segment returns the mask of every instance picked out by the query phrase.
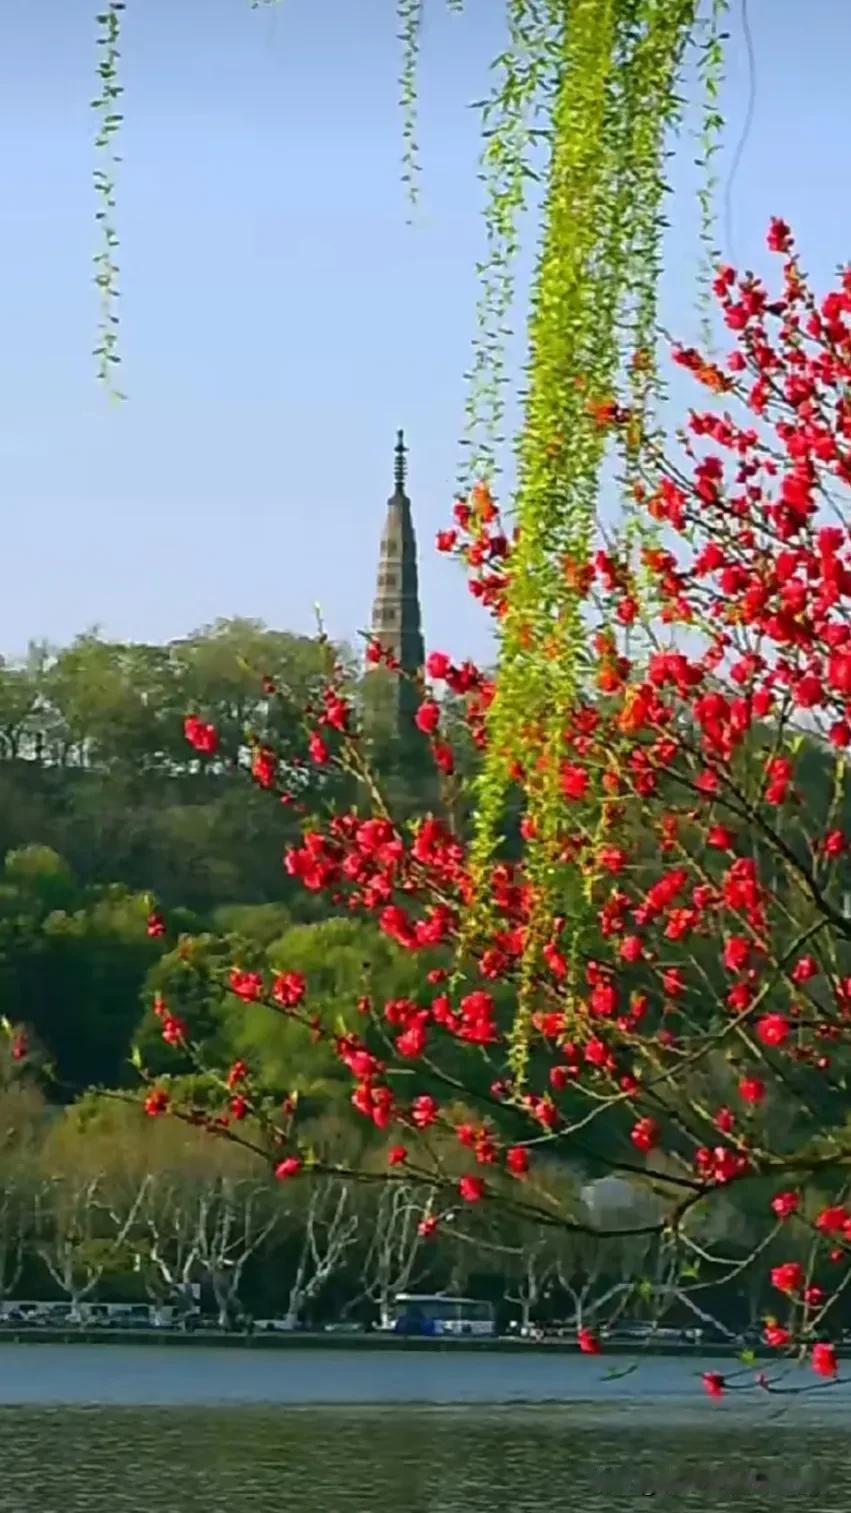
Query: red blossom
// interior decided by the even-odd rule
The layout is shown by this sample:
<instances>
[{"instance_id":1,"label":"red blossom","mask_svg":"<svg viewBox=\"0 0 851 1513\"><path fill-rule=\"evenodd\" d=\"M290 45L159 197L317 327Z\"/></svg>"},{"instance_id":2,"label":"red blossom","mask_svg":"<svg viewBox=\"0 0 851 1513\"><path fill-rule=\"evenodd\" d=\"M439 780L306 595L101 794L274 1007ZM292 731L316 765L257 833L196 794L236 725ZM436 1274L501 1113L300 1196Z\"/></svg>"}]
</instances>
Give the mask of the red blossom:
<instances>
[{"instance_id":1,"label":"red blossom","mask_svg":"<svg viewBox=\"0 0 851 1513\"><path fill-rule=\"evenodd\" d=\"M598 1337L588 1327L580 1327L577 1332L577 1342L580 1352L591 1355L600 1355L602 1347Z\"/></svg>"},{"instance_id":2,"label":"red blossom","mask_svg":"<svg viewBox=\"0 0 851 1513\"><path fill-rule=\"evenodd\" d=\"M475 1203L481 1200L484 1195L485 1187L483 1179L469 1175L462 1175L458 1182L458 1190L461 1197L466 1203Z\"/></svg>"},{"instance_id":3,"label":"red blossom","mask_svg":"<svg viewBox=\"0 0 851 1513\"><path fill-rule=\"evenodd\" d=\"M345 699L343 699L335 689L326 689L323 696L324 707L322 717L323 723L341 733L347 733L349 724L349 707Z\"/></svg>"},{"instance_id":4,"label":"red blossom","mask_svg":"<svg viewBox=\"0 0 851 1513\"><path fill-rule=\"evenodd\" d=\"M531 1141L546 1133L570 1161L573 1135L593 1107L597 1132L627 1128L623 1167L660 1147L662 1114L671 1155L710 1205L715 1190L748 1175L793 1170L803 1192L778 1192L765 1208L765 1229L803 1209L813 1175L786 1157L816 1073L831 1072L829 1108L845 1082L851 1030L851 988L833 938L844 903L849 842L839 804L811 804L811 747L826 769L851 747L851 540L846 522L829 520L823 502L851 484L851 269L822 300L805 283L787 224L774 218L767 244L784 259L776 298L758 278L722 266L713 287L737 348L720 365L693 347L675 349L675 361L724 406L697 397L675 465L655 455L632 487L635 510L652 527L635 549L618 526L584 553L560 551L554 569L588 627L588 669L580 657L577 689L547 711L530 680L530 708L497 758L515 790L506 806L505 845L485 862L470 845L465 807L462 783L433 783L435 811L401 823L349 809L308 825L284 855L287 875L338 910L371 918L394 948L421 955L420 998L353 998L362 1034L330 1033L317 1016L292 1014L351 1074L351 1106L381 1131L400 1126L414 1149L439 1120L479 1165L526 1177ZM500 618L517 608L504 564L514 549L487 486L478 484L454 506L454 525L438 535L438 548L463 557L475 596ZM497 681L434 650L425 675L451 692L472 742L486 757L500 722L489 719ZM309 759L325 766L338 733L344 755L357 741L348 704L333 681L313 712ZM229 984L238 997L296 1011L307 996L302 976L233 968ZM555 614L511 623L521 654L560 665L566 624ZM833 1296L792 1260L772 1268L772 1283L806 1314ZM441 734L442 707L427 689L414 717L440 774L453 774L456 756ZM843 1259L851 1239L851 1211L832 1201L816 1211L819 1256ZM466 1107L491 1098L487 1125L420 1090L444 1064ZM718 1032L730 1058L716 1096L697 1092L705 1048ZM618 397L583 391L585 413L606 426L631 422ZM186 719L186 739L203 758L218 752L218 733L195 713ZM271 748L252 747L252 777L273 790L284 768ZM185 1043L185 1027L161 1002L157 1010L164 1039ZM238 1122L248 1113L243 1070L224 1116ZM835 1374L834 1347L815 1345L810 1359L817 1374ZM789 1329L768 1318L763 1338L775 1350L793 1343ZM484 1179L468 1174L457 1182L467 1204L484 1197ZM372 641L366 660L395 667L394 657ZM708 1371L703 1388L719 1398L729 1383ZM579 1349L596 1354L597 1336L580 1329ZM387 1164L403 1165L408 1147L393 1144ZM519 1038L529 1063L514 1081ZM438 1221L429 1211L419 1232L433 1234ZM511 1200L521 1205L531 1186L516 1185ZM804 937L816 956L794 949Z\"/></svg>"},{"instance_id":5,"label":"red blossom","mask_svg":"<svg viewBox=\"0 0 851 1513\"><path fill-rule=\"evenodd\" d=\"M739 1095L744 1102L753 1105L757 1105L765 1099L765 1083L758 1076L747 1076L740 1079L738 1086Z\"/></svg>"},{"instance_id":6,"label":"red blossom","mask_svg":"<svg viewBox=\"0 0 851 1513\"><path fill-rule=\"evenodd\" d=\"M589 777L587 771L582 768L569 764L563 764L561 778L561 785L562 791L566 798L574 800L582 799L586 796L589 786Z\"/></svg>"},{"instance_id":7,"label":"red blossom","mask_svg":"<svg viewBox=\"0 0 851 1513\"><path fill-rule=\"evenodd\" d=\"M767 238L767 245L771 251L779 253L788 253L791 249L793 241L789 226L781 219L777 217L772 217Z\"/></svg>"},{"instance_id":8,"label":"red blossom","mask_svg":"<svg viewBox=\"0 0 851 1513\"><path fill-rule=\"evenodd\" d=\"M507 1150L505 1156L506 1168L513 1176L522 1177L528 1172L530 1163L528 1148L521 1146L514 1146Z\"/></svg>"},{"instance_id":9,"label":"red blossom","mask_svg":"<svg viewBox=\"0 0 851 1513\"><path fill-rule=\"evenodd\" d=\"M797 984L803 983L810 980L818 974L818 966L814 958L810 956L805 956L800 958L793 968L791 974L792 980Z\"/></svg>"},{"instance_id":10,"label":"red blossom","mask_svg":"<svg viewBox=\"0 0 851 1513\"><path fill-rule=\"evenodd\" d=\"M762 1017L757 1021L755 1029L758 1039L765 1045L769 1047L781 1047L787 1040L790 1033L790 1025L787 1017L779 1013L771 1013Z\"/></svg>"},{"instance_id":11,"label":"red blossom","mask_svg":"<svg viewBox=\"0 0 851 1513\"><path fill-rule=\"evenodd\" d=\"M229 974L229 984L231 992L246 1001L255 1001L262 997L264 990L264 984L262 975L254 971L247 971L234 967Z\"/></svg>"},{"instance_id":12,"label":"red blossom","mask_svg":"<svg viewBox=\"0 0 851 1513\"><path fill-rule=\"evenodd\" d=\"M814 1372L823 1377L831 1378L836 1376L838 1369L835 1346L826 1342L818 1342L813 1345L811 1353L811 1365Z\"/></svg>"},{"instance_id":13,"label":"red blossom","mask_svg":"<svg viewBox=\"0 0 851 1513\"><path fill-rule=\"evenodd\" d=\"M275 784L278 772L278 760L276 754L270 749L266 747L256 747L252 754L251 765L251 776L260 787L271 789Z\"/></svg>"},{"instance_id":14,"label":"red blossom","mask_svg":"<svg viewBox=\"0 0 851 1513\"><path fill-rule=\"evenodd\" d=\"M411 1119L417 1128L423 1129L434 1123L438 1114L438 1106L436 1100L429 1095L420 1095L415 1098L411 1107Z\"/></svg>"},{"instance_id":15,"label":"red blossom","mask_svg":"<svg viewBox=\"0 0 851 1513\"><path fill-rule=\"evenodd\" d=\"M296 1008L304 999L306 992L306 980L300 972L290 971L276 975L272 983L271 994L273 1001L288 1009Z\"/></svg>"},{"instance_id":16,"label":"red blossom","mask_svg":"<svg viewBox=\"0 0 851 1513\"><path fill-rule=\"evenodd\" d=\"M432 750L433 757L438 770L446 776L451 776L455 768L454 754L451 747L448 743L439 741L434 743Z\"/></svg>"},{"instance_id":17,"label":"red blossom","mask_svg":"<svg viewBox=\"0 0 851 1513\"><path fill-rule=\"evenodd\" d=\"M746 1174L749 1170L749 1163L744 1153L729 1146L719 1145L711 1148L704 1146L698 1148L695 1154L694 1163L696 1172L704 1181L719 1185L724 1185Z\"/></svg>"},{"instance_id":18,"label":"red blossom","mask_svg":"<svg viewBox=\"0 0 851 1513\"><path fill-rule=\"evenodd\" d=\"M656 1121L650 1117L642 1117L633 1127L630 1138L637 1149L643 1152L648 1152L652 1150L659 1144L660 1134L659 1127Z\"/></svg>"},{"instance_id":19,"label":"red blossom","mask_svg":"<svg viewBox=\"0 0 851 1513\"><path fill-rule=\"evenodd\" d=\"M419 705L414 718L418 729L426 734L432 734L437 729L440 719L440 707L432 700L425 700Z\"/></svg>"},{"instance_id":20,"label":"red blossom","mask_svg":"<svg viewBox=\"0 0 851 1513\"><path fill-rule=\"evenodd\" d=\"M166 1012L161 1016L162 1032L162 1038L167 1044L176 1045L181 1044L186 1037L187 1027L184 1021Z\"/></svg>"},{"instance_id":21,"label":"red blossom","mask_svg":"<svg viewBox=\"0 0 851 1513\"><path fill-rule=\"evenodd\" d=\"M317 765L325 765L329 760L330 753L326 742L318 731L312 731L308 740L308 750L311 761Z\"/></svg>"},{"instance_id":22,"label":"red blossom","mask_svg":"<svg viewBox=\"0 0 851 1513\"><path fill-rule=\"evenodd\" d=\"M723 964L729 971L740 972L748 962L751 952L751 944L748 939L740 936L733 936L726 940L723 953Z\"/></svg>"},{"instance_id":23,"label":"red blossom","mask_svg":"<svg viewBox=\"0 0 851 1513\"><path fill-rule=\"evenodd\" d=\"M773 1286L782 1292L791 1293L799 1291L804 1281L804 1274L802 1266L796 1262L786 1262L772 1268L771 1273L771 1281Z\"/></svg>"},{"instance_id":24,"label":"red blossom","mask_svg":"<svg viewBox=\"0 0 851 1513\"><path fill-rule=\"evenodd\" d=\"M295 1176L302 1170L302 1164L301 1158L295 1155L291 1155L282 1159L276 1166L274 1171L274 1175L277 1180L286 1180Z\"/></svg>"},{"instance_id":25,"label":"red blossom","mask_svg":"<svg viewBox=\"0 0 851 1513\"><path fill-rule=\"evenodd\" d=\"M843 1205L830 1205L820 1211L815 1220L815 1227L824 1234L835 1234L844 1232L851 1216L847 1208Z\"/></svg>"},{"instance_id":26,"label":"red blossom","mask_svg":"<svg viewBox=\"0 0 851 1513\"><path fill-rule=\"evenodd\" d=\"M201 721L196 715L188 715L184 721L184 734L187 741L200 755L214 755L218 748L218 733L212 724Z\"/></svg>"},{"instance_id":27,"label":"red blossom","mask_svg":"<svg viewBox=\"0 0 851 1513\"><path fill-rule=\"evenodd\" d=\"M452 667L451 660L444 652L434 651L429 654L426 665L428 676L436 681L445 681Z\"/></svg>"}]
</instances>

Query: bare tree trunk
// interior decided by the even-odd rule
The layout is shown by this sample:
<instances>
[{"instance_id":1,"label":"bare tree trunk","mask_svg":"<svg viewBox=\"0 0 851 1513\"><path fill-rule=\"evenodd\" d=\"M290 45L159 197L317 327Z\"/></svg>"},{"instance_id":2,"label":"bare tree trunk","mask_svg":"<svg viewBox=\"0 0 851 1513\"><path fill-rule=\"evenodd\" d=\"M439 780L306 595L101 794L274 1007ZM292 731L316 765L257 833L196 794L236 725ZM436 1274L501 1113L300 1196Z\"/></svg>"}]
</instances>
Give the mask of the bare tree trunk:
<instances>
[{"instance_id":1,"label":"bare tree trunk","mask_svg":"<svg viewBox=\"0 0 851 1513\"><path fill-rule=\"evenodd\" d=\"M421 1220L430 1208L430 1201L424 1206L417 1198L415 1188L402 1184L382 1188L378 1201L370 1246L363 1267L364 1287L355 1302L367 1299L375 1304L378 1312L380 1328L390 1327L392 1303L397 1293L410 1291L415 1282L424 1248L419 1228Z\"/></svg>"},{"instance_id":2,"label":"bare tree trunk","mask_svg":"<svg viewBox=\"0 0 851 1513\"><path fill-rule=\"evenodd\" d=\"M308 1200L303 1239L295 1277L290 1289L285 1318L287 1328L297 1328L305 1307L317 1297L338 1267L345 1252L355 1241L358 1228L358 1214L349 1212L350 1196L346 1183L329 1184L320 1182L312 1186Z\"/></svg>"},{"instance_id":3,"label":"bare tree trunk","mask_svg":"<svg viewBox=\"0 0 851 1513\"><path fill-rule=\"evenodd\" d=\"M268 1188L253 1181L236 1181L222 1177L206 1210L205 1218L198 1232L198 1255L210 1281L216 1301L220 1327L229 1328L236 1323L240 1314L239 1293L246 1264L279 1222L280 1210L268 1206Z\"/></svg>"}]
</instances>

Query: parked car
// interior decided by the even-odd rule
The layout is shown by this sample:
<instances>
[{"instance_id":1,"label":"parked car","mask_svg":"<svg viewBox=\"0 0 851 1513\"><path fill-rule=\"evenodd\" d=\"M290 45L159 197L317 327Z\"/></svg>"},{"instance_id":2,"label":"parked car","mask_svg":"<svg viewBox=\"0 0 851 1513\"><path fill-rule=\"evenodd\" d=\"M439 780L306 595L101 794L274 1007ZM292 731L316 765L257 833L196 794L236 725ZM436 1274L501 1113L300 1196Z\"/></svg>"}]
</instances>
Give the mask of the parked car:
<instances>
[{"instance_id":1,"label":"parked car","mask_svg":"<svg viewBox=\"0 0 851 1513\"><path fill-rule=\"evenodd\" d=\"M49 1327L57 1328L70 1324L79 1324L82 1320L81 1314L69 1303L50 1303L43 1306L43 1311L39 1321Z\"/></svg>"},{"instance_id":2,"label":"parked car","mask_svg":"<svg viewBox=\"0 0 851 1513\"><path fill-rule=\"evenodd\" d=\"M30 1305L12 1305L4 1306L2 1318L3 1324L21 1328L33 1327L38 1322L37 1317Z\"/></svg>"},{"instance_id":3,"label":"parked car","mask_svg":"<svg viewBox=\"0 0 851 1513\"><path fill-rule=\"evenodd\" d=\"M85 1304L74 1321L83 1324L87 1327L100 1328L109 1328L112 1322L108 1305L104 1303Z\"/></svg>"}]
</instances>

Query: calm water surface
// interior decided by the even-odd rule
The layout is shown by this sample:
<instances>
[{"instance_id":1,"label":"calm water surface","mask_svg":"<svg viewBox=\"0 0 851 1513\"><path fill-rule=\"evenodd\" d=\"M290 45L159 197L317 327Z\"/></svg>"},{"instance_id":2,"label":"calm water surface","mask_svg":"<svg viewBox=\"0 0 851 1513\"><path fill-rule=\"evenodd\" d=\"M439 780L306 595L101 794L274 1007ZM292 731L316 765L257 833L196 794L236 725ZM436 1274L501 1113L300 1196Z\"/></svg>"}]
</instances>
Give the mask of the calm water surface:
<instances>
[{"instance_id":1,"label":"calm water surface","mask_svg":"<svg viewBox=\"0 0 851 1513\"><path fill-rule=\"evenodd\" d=\"M611 1378L628 1364L536 1355L418 1354L136 1348L0 1344L0 1510L5 1513L347 1513L615 1513L642 1508L742 1513L782 1508L851 1510L851 1397L842 1388L814 1398L731 1397L716 1405L700 1397L696 1361L644 1360L636 1372Z\"/></svg>"}]
</instances>

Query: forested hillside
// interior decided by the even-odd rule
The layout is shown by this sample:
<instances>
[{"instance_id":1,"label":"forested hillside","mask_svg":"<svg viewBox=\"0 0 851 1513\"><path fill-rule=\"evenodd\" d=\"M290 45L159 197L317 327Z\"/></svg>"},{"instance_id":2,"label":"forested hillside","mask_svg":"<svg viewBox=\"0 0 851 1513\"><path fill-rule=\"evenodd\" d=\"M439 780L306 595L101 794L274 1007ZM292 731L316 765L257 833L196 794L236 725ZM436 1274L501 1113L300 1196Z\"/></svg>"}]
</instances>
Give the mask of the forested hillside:
<instances>
[{"instance_id":1,"label":"forested hillside","mask_svg":"<svg viewBox=\"0 0 851 1513\"><path fill-rule=\"evenodd\" d=\"M76 1089L135 1081L128 1054L155 987L167 982L177 999L205 997L207 1017L227 1019L224 969L234 956L267 953L323 966L331 991L350 992L368 956L375 965L388 948L348 922L307 931L329 911L285 874L281 853L295 839L302 816L251 785L247 773L249 736L273 733L276 747L299 770L306 809L331 783L345 802L345 778L326 776L307 761L304 712L321 679L330 649L322 641L267 629L254 621L224 621L170 645L123 645L87 633L62 650L33 646L24 660L0 662L0 1009L11 1022L25 1024L56 1071L47 1096L68 1099ZM404 807L413 803L430 779L415 745L402 751L386 741L385 768ZM198 754L183 737L183 718L192 711L214 724L228 753L241 750L242 758ZM169 922L165 935L149 935L147 922L154 908ZM353 656L344 648L337 651L356 675Z\"/></svg>"}]
</instances>

